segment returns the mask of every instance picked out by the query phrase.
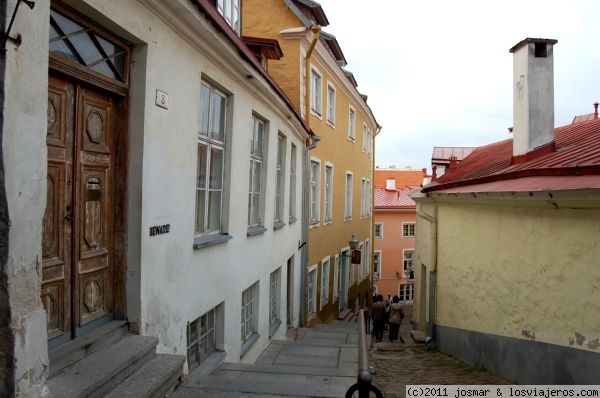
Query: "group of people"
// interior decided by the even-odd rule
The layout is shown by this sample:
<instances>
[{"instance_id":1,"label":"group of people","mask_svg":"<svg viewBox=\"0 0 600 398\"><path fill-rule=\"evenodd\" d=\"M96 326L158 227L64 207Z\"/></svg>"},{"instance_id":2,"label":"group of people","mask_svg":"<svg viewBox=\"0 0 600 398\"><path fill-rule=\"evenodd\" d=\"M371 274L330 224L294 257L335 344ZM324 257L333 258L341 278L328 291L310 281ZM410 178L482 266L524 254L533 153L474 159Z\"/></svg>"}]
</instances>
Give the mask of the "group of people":
<instances>
[{"instance_id":1,"label":"group of people","mask_svg":"<svg viewBox=\"0 0 600 398\"><path fill-rule=\"evenodd\" d=\"M399 331L402 321L405 316L404 311L401 306L399 297L396 294L392 299L390 294L385 302L383 296L380 294L373 297L373 303L370 312L373 325L372 333L376 340L376 342L382 342L384 331L387 325L389 332L389 341L393 343L395 341L399 339L403 344L404 342L403 338L399 335Z\"/></svg>"}]
</instances>

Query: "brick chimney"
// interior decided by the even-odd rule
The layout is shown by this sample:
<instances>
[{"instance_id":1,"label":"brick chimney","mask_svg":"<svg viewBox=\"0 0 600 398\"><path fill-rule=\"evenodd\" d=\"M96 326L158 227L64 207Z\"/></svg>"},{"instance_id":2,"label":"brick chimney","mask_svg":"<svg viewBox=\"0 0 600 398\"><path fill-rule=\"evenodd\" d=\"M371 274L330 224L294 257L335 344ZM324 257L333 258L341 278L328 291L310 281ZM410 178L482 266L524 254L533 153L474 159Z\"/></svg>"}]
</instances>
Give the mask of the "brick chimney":
<instances>
[{"instance_id":1,"label":"brick chimney","mask_svg":"<svg viewBox=\"0 0 600 398\"><path fill-rule=\"evenodd\" d=\"M553 73L553 46L558 41L551 39L527 38L510 49L513 54L513 123L513 163L520 163L554 150L554 96Z\"/></svg>"}]
</instances>

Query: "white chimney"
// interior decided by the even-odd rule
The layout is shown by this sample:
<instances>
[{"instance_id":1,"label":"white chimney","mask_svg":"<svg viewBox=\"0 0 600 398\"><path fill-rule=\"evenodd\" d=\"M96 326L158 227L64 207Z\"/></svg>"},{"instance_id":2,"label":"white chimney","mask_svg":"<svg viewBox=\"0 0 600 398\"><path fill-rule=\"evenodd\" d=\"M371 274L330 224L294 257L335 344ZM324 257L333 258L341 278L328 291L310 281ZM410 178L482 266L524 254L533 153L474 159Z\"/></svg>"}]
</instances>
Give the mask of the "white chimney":
<instances>
[{"instance_id":1,"label":"white chimney","mask_svg":"<svg viewBox=\"0 0 600 398\"><path fill-rule=\"evenodd\" d=\"M386 181L386 190L396 190L396 182L394 178L388 178Z\"/></svg>"},{"instance_id":2,"label":"white chimney","mask_svg":"<svg viewBox=\"0 0 600 398\"><path fill-rule=\"evenodd\" d=\"M510 49L513 54L513 94L514 102L513 107L514 114L513 137L513 156L525 155L535 149L554 142L554 96L553 73L553 46L558 40L549 39L527 38Z\"/></svg>"}]
</instances>

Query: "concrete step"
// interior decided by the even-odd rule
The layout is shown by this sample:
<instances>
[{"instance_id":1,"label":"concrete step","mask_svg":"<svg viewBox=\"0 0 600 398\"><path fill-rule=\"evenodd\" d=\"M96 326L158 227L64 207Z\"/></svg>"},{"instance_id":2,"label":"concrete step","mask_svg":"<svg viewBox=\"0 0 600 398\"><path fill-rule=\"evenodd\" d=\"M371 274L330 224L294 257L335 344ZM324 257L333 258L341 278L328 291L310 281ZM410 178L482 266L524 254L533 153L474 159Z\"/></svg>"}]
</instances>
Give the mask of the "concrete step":
<instances>
[{"instance_id":1,"label":"concrete step","mask_svg":"<svg viewBox=\"0 0 600 398\"><path fill-rule=\"evenodd\" d=\"M223 363L218 369L224 370L264 373L283 374L310 375L318 376L326 374L330 376L351 377L357 377L357 365L355 361L354 363L348 363L348 366L340 366L336 368L326 367L321 366L318 363L310 366L306 366L275 364L253 364L231 363Z\"/></svg>"},{"instance_id":2,"label":"concrete step","mask_svg":"<svg viewBox=\"0 0 600 398\"><path fill-rule=\"evenodd\" d=\"M107 398L118 398L122 397L133 398L161 398L173 392L176 385L178 385L183 372L183 365L185 361L185 356L164 354L158 354L146 364L125 380L118 386L105 396Z\"/></svg>"},{"instance_id":3,"label":"concrete step","mask_svg":"<svg viewBox=\"0 0 600 398\"><path fill-rule=\"evenodd\" d=\"M123 381L156 355L155 351L158 339L154 337L129 335L116 343L99 350L64 369L61 374L49 380L47 384L51 395L56 398L87 397L102 397Z\"/></svg>"},{"instance_id":4,"label":"concrete step","mask_svg":"<svg viewBox=\"0 0 600 398\"><path fill-rule=\"evenodd\" d=\"M99 327L86 334L59 346L49 351L49 361L50 365L49 372L49 378L53 378L58 374L66 367L99 350L108 345L114 344L128 334L128 322L115 320Z\"/></svg>"}]
</instances>

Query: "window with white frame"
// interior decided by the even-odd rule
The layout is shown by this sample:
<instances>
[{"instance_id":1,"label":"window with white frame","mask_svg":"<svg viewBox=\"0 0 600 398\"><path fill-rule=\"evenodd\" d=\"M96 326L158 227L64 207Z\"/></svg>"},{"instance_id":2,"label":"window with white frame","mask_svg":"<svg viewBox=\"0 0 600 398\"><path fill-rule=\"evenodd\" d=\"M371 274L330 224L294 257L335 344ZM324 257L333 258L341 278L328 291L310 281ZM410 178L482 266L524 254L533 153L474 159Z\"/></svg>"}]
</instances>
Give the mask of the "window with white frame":
<instances>
[{"instance_id":1,"label":"window with white frame","mask_svg":"<svg viewBox=\"0 0 600 398\"><path fill-rule=\"evenodd\" d=\"M375 239L383 239L383 223L375 223L374 226L374 235Z\"/></svg>"},{"instance_id":2,"label":"window with white frame","mask_svg":"<svg viewBox=\"0 0 600 398\"><path fill-rule=\"evenodd\" d=\"M223 304L220 304L202 315L198 318L188 323L187 328L187 358L189 370L193 370L213 352L223 349L224 332L223 321Z\"/></svg>"},{"instance_id":3,"label":"window with white frame","mask_svg":"<svg viewBox=\"0 0 600 398\"><path fill-rule=\"evenodd\" d=\"M406 278L412 279L412 278L414 271L413 259L414 255L414 249L404 249L403 252L403 271Z\"/></svg>"},{"instance_id":4,"label":"window with white frame","mask_svg":"<svg viewBox=\"0 0 600 398\"><path fill-rule=\"evenodd\" d=\"M263 162L265 143L265 122L253 114L253 129L251 139L250 162L249 190L248 211L248 226L253 227L262 226L263 193Z\"/></svg>"},{"instance_id":5,"label":"window with white frame","mask_svg":"<svg viewBox=\"0 0 600 398\"><path fill-rule=\"evenodd\" d=\"M376 250L375 252L374 250L373 265L373 273L377 279L381 278L381 251Z\"/></svg>"},{"instance_id":6,"label":"window with white frame","mask_svg":"<svg viewBox=\"0 0 600 398\"><path fill-rule=\"evenodd\" d=\"M368 134L368 128L366 124L363 124L362 141L363 139L363 151L368 153L368 141L369 143Z\"/></svg>"},{"instance_id":7,"label":"window with white frame","mask_svg":"<svg viewBox=\"0 0 600 398\"><path fill-rule=\"evenodd\" d=\"M335 126L336 99L336 91L334 87L328 83L327 88L327 122Z\"/></svg>"},{"instance_id":8,"label":"window with white frame","mask_svg":"<svg viewBox=\"0 0 600 398\"><path fill-rule=\"evenodd\" d=\"M200 113L200 130L198 134L198 158L196 186L195 231L196 235L208 235L222 232L224 189L224 183L226 147L227 96L206 82L201 82Z\"/></svg>"},{"instance_id":9,"label":"window with white frame","mask_svg":"<svg viewBox=\"0 0 600 398\"><path fill-rule=\"evenodd\" d=\"M329 164L326 164L325 169L325 180L324 185L325 183L324 190L325 188L324 197L324 222L331 222L332 218L332 213L333 191L333 165Z\"/></svg>"},{"instance_id":10,"label":"window with white frame","mask_svg":"<svg viewBox=\"0 0 600 398\"><path fill-rule=\"evenodd\" d=\"M372 201L371 186L371 182L370 180L366 180L366 215L369 216L372 214Z\"/></svg>"},{"instance_id":11,"label":"window with white frame","mask_svg":"<svg viewBox=\"0 0 600 398\"><path fill-rule=\"evenodd\" d=\"M316 264L309 269L308 278L308 291L307 298L308 314L316 313L316 304L317 282L317 274L318 268Z\"/></svg>"},{"instance_id":12,"label":"window with white frame","mask_svg":"<svg viewBox=\"0 0 600 398\"><path fill-rule=\"evenodd\" d=\"M320 308L322 309L328 303L330 291L329 285L330 265L330 260L328 256L322 260L321 275L321 287Z\"/></svg>"},{"instance_id":13,"label":"window with white frame","mask_svg":"<svg viewBox=\"0 0 600 398\"><path fill-rule=\"evenodd\" d=\"M363 269L364 267L363 279L365 279L370 276L369 274L371 267L371 244L370 240L366 240L365 243L365 251L363 254Z\"/></svg>"},{"instance_id":14,"label":"window with white frame","mask_svg":"<svg viewBox=\"0 0 600 398\"><path fill-rule=\"evenodd\" d=\"M276 224L281 224L283 221L284 197L285 175L285 163L286 141L286 137L278 133L277 159L276 168L276 182L275 205L275 218L274 220Z\"/></svg>"},{"instance_id":15,"label":"window with white frame","mask_svg":"<svg viewBox=\"0 0 600 398\"><path fill-rule=\"evenodd\" d=\"M281 268L278 268L270 274L269 302L269 323L271 326L271 328L276 328L280 323L280 310L281 282ZM272 335L274 330L269 333Z\"/></svg>"},{"instance_id":16,"label":"window with white frame","mask_svg":"<svg viewBox=\"0 0 600 398\"><path fill-rule=\"evenodd\" d=\"M217 8L220 14L224 17L227 22L239 35L241 30L240 17L240 0L217 0Z\"/></svg>"},{"instance_id":17,"label":"window with white frame","mask_svg":"<svg viewBox=\"0 0 600 398\"><path fill-rule=\"evenodd\" d=\"M255 334L257 330L258 314L258 282L257 282L242 292L241 313L241 339L242 343L247 342L253 334Z\"/></svg>"},{"instance_id":18,"label":"window with white frame","mask_svg":"<svg viewBox=\"0 0 600 398\"><path fill-rule=\"evenodd\" d=\"M362 281L364 277L364 266L365 256L364 245L363 243L359 243L358 250L360 251L361 255L361 261L359 265L358 263L358 281Z\"/></svg>"},{"instance_id":19,"label":"window with white frame","mask_svg":"<svg viewBox=\"0 0 600 398\"><path fill-rule=\"evenodd\" d=\"M353 141L355 140L356 120L356 115L355 110L351 107L350 106L349 111L348 138Z\"/></svg>"},{"instance_id":20,"label":"window with white frame","mask_svg":"<svg viewBox=\"0 0 600 398\"><path fill-rule=\"evenodd\" d=\"M289 196L289 214L290 222L295 221L296 211L296 169L297 149L296 145L292 143L290 154L290 183Z\"/></svg>"},{"instance_id":21,"label":"window with white frame","mask_svg":"<svg viewBox=\"0 0 600 398\"><path fill-rule=\"evenodd\" d=\"M321 116L322 112L322 77L315 69L311 69L311 110L320 116Z\"/></svg>"},{"instance_id":22,"label":"window with white frame","mask_svg":"<svg viewBox=\"0 0 600 398\"><path fill-rule=\"evenodd\" d=\"M402 237L405 238L414 238L415 236L415 223L402 223Z\"/></svg>"},{"instance_id":23,"label":"window with white frame","mask_svg":"<svg viewBox=\"0 0 600 398\"><path fill-rule=\"evenodd\" d=\"M352 263L351 258L351 251L347 251L346 254L349 257L346 257L348 260L349 273L348 278L349 283L348 286L349 287L353 286L355 282L355 264Z\"/></svg>"},{"instance_id":24,"label":"window with white frame","mask_svg":"<svg viewBox=\"0 0 600 398\"><path fill-rule=\"evenodd\" d=\"M364 218L368 216L368 205L369 199L367 181L364 177L361 180L361 218Z\"/></svg>"},{"instance_id":25,"label":"window with white frame","mask_svg":"<svg viewBox=\"0 0 600 398\"><path fill-rule=\"evenodd\" d=\"M345 219L349 219L352 218L352 191L353 177L352 173L348 172L346 172L346 176L345 197Z\"/></svg>"},{"instance_id":26,"label":"window with white frame","mask_svg":"<svg viewBox=\"0 0 600 398\"><path fill-rule=\"evenodd\" d=\"M334 260L334 265L333 286L333 299L334 301L338 299L339 298L340 280L339 282L340 264L340 259L339 255L335 255Z\"/></svg>"},{"instance_id":27,"label":"window with white frame","mask_svg":"<svg viewBox=\"0 0 600 398\"><path fill-rule=\"evenodd\" d=\"M369 127L367 137L368 138L367 147L367 152L370 156L372 154L373 150L373 133L371 129Z\"/></svg>"},{"instance_id":28,"label":"window with white frame","mask_svg":"<svg viewBox=\"0 0 600 398\"><path fill-rule=\"evenodd\" d=\"M310 224L318 224L320 221L320 168L320 161L311 158L310 192Z\"/></svg>"},{"instance_id":29,"label":"window with white frame","mask_svg":"<svg viewBox=\"0 0 600 398\"><path fill-rule=\"evenodd\" d=\"M414 294L414 283L405 283L399 285L399 291L398 295L400 299L400 302L404 303L408 303L413 302Z\"/></svg>"}]
</instances>

